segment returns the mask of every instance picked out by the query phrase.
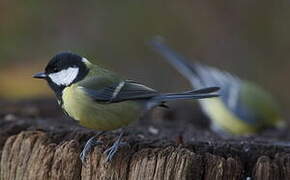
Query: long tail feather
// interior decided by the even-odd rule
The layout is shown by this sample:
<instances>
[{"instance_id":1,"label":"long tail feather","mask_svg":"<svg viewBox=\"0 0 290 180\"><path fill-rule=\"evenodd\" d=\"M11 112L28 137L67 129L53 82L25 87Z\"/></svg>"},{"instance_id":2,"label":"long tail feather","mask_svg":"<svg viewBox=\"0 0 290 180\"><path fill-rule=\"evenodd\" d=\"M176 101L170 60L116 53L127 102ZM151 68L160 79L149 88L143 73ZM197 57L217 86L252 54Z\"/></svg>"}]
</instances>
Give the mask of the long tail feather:
<instances>
[{"instance_id":1,"label":"long tail feather","mask_svg":"<svg viewBox=\"0 0 290 180\"><path fill-rule=\"evenodd\" d=\"M220 95L215 93L216 92L221 88L217 87L208 87L210 88L205 88L192 91L185 92L179 93L170 93L162 94L159 96L154 97L153 99L159 101L163 102L164 101L178 100L195 99L201 99L208 98L217 97Z\"/></svg>"}]
</instances>

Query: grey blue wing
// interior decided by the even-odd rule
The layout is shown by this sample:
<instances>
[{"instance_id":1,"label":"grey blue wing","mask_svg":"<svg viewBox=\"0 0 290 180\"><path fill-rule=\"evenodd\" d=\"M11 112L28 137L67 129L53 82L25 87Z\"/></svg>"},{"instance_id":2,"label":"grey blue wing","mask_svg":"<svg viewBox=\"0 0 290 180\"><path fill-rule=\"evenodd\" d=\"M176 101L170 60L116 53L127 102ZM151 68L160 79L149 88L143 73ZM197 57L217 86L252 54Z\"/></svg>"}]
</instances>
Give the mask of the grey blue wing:
<instances>
[{"instance_id":1,"label":"grey blue wing","mask_svg":"<svg viewBox=\"0 0 290 180\"><path fill-rule=\"evenodd\" d=\"M246 96L255 97L257 101L259 94L253 95L246 91L250 87L254 87L256 85L250 84L246 81L244 81L233 75L227 72L221 71L215 68L204 65L195 62L194 66L198 75L202 82L204 82L205 86L217 86L221 87L220 93L220 97L226 107L234 114L240 119L253 126L259 125L264 123L259 121L264 120L261 115L257 114L256 108L249 105L245 100L243 96L246 92ZM262 93L264 90L260 89L254 92L257 93Z\"/></svg>"},{"instance_id":2,"label":"grey blue wing","mask_svg":"<svg viewBox=\"0 0 290 180\"><path fill-rule=\"evenodd\" d=\"M149 98L159 95L157 91L137 82L129 80L124 80L126 81L115 82L97 89L91 86L89 86L83 85L79 87L90 96L93 100L106 103L114 103L129 100L137 100Z\"/></svg>"}]
</instances>

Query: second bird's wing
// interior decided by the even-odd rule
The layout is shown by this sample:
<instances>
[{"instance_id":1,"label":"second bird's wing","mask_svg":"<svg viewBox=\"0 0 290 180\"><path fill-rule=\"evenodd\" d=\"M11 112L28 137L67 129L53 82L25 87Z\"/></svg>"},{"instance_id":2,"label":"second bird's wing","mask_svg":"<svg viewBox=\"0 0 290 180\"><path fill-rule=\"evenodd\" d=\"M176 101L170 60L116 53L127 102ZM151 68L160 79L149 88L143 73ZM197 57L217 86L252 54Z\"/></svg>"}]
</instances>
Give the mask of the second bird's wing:
<instances>
[{"instance_id":1,"label":"second bird's wing","mask_svg":"<svg viewBox=\"0 0 290 180\"><path fill-rule=\"evenodd\" d=\"M226 106L234 110L238 104L241 85L242 84L241 80L237 77L227 72L222 71L215 68L198 63L192 63L185 58L167 45L162 38L156 38L150 41L150 45L154 48L154 50L166 58L164 58L168 62L178 71L185 77L189 80L193 88L202 88L215 86L217 87L221 87L220 94L222 99Z\"/></svg>"},{"instance_id":2,"label":"second bird's wing","mask_svg":"<svg viewBox=\"0 0 290 180\"><path fill-rule=\"evenodd\" d=\"M88 82L84 82L79 85L79 89L80 87L86 94L90 96L93 100L106 103L114 103L129 100L134 100L150 98L159 95L159 93L155 90L148 87L144 85L131 80L127 80L116 82L112 82L108 81L105 79L95 78L97 79L93 79Z\"/></svg>"}]
</instances>

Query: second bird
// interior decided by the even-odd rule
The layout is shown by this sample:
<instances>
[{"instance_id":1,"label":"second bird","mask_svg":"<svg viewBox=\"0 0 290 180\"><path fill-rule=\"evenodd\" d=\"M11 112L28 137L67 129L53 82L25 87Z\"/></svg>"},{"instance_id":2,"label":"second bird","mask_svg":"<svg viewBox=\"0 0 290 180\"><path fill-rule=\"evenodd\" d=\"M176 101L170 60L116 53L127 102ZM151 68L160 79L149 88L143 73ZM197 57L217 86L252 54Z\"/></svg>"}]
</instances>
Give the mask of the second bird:
<instances>
[{"instance_id":1,"label":"second bird","mask_svg":"<svg viewBox=\"0 0 290 180\"><path fill-rule=\"evenodd\" d=\"M193 88L202 88L212 86L218 86L221 88L220 93L220 97L210 99L200 100L199 102L204 112L212 121L211 128L215 131L224 135L228 134L241 135L256 133L268 128L284 128L286 124L281 114L277 104L270 94L254 83L241 79L227 72L220 71L218 69L197 63L191 63L184 58L165 44L162 38L156 38L149 43L159 53L186 78L189 80Z\"/></svg>"}]
</instances>

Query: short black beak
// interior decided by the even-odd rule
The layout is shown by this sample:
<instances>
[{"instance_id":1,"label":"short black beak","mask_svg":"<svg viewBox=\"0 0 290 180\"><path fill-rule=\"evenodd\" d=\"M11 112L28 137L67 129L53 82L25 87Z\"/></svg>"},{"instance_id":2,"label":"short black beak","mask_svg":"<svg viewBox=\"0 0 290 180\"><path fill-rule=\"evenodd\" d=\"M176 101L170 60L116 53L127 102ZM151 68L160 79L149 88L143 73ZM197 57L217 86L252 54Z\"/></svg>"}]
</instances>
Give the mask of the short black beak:
<instances>
[{"instance_id":1,"label":"short black beak","mask_svg":"<svg viewBox=\"0 0 290 180\"><path fill-rule=\"evenodd\" d=\"M43 72L40 72L35 74L34 73L33 78L44 79L48 76Z\"/></svg>"}]
</instances>

